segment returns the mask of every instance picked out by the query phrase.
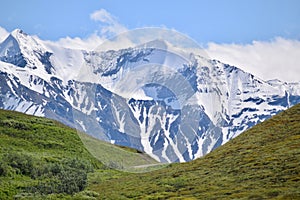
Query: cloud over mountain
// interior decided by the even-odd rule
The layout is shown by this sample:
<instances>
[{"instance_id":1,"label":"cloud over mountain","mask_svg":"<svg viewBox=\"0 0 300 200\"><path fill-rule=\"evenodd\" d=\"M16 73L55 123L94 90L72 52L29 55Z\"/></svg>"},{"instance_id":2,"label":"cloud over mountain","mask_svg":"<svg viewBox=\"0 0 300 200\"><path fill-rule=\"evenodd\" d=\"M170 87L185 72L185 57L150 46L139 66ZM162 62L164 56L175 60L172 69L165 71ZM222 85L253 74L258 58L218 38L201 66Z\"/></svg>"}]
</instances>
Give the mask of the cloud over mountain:
<instances>
[{"instance_id":1,"label":"cloud over mountain","mask_svg":"<svg viewBox=\"0 0 300 200\"><path fill-rule=\"evenodd\" d=\"M254 41L250 44L223 44L209 43L206 50L208 54L211 58L221 60L221 61L232 65L239 66L246 71L250 72L259 77L266 80L275 79L279 79L283 81L290 82L295 82L299 81L299 71L300 73L299 65L300 45L300 41L296 40L292 40L279 37L277 37L270 41Z\"/></svg>"}]
</instances>

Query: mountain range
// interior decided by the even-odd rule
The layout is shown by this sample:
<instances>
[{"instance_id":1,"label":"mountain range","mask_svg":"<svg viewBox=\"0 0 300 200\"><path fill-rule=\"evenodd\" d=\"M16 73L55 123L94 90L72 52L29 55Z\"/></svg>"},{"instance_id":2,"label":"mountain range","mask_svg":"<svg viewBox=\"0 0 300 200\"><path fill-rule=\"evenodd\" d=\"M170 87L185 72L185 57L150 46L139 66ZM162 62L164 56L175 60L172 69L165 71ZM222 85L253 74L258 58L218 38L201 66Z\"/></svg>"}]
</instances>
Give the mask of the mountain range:
<instances>
[{"instance_id":1,"label":"mountain range","mask_svg":"<svg viewBox=\"0 0 300 200\"><path fill-rule=\"evenodd\" d=\"M0 108L18 111L28 114L54 119L102 140L119 145L131 147L145 152L158 161L163 162L184 162L193 160L206 154L255 125L288 108L300 102L300 82L294 83L287 83L276 80L265 81L236 67L190 52L174 50L172 45L162 40L156 40L131 48L116 50L101 51L101 48L94 51L68 49L29 35L16 28L0 45Z\"/></svg>"}]
</instances>

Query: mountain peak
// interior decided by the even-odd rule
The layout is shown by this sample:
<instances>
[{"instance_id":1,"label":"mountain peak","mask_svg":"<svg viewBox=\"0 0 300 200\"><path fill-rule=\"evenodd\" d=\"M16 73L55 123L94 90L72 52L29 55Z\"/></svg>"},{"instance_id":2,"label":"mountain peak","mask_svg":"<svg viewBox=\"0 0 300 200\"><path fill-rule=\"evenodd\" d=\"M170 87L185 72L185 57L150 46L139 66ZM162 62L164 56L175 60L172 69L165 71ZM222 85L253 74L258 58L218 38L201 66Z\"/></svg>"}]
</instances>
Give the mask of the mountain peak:
<instances>
[{"instance_id":1,"label":"mountain peak","mask_svg":"<svg viewBox=\"0 0 300 200\"><path fill-rule=\"evenodd\" d=\"M12 31L11 34L12 36L16 38L17 37L20 35L27 36L28 36L23 30L19 29L16 29Z\"/></svg>"},{"instance_id":2,"label":"mountain peak","mask_svg":"<svg viewBox=\"0 0 300 200\"><path fill-rule=\"evenodd\" d=\"M22 51L20 49L20 38L22 38L22 35L27 36L27 34L20 29L15 29L10 33L2 43L0 43L0 57L2 55L8 56L7 54L10 50L10 53L14 53ZM17 50L12 52L11 52L13 48L14 49ZM10 49L9 51L7 50Z\"/></svg>"},{"instance_id":3,"label":"mountain peak","mask_svg":"<svg viewBox=\"0 0 300 200\"><path fill-rule=\"evenodd\" d=\"M45 68L47 74L51 74L51 70L52 66L49 63L49 58L51 54L46 48L45 46L37 37L29 35L20 29L14 29L10 34L0 45L0 60L4 62L9 63L22 68L27 67L31 69L36 69L41 68L36 72L41 76L44 70L41 69Z\"/></svg>"}]
</instances>

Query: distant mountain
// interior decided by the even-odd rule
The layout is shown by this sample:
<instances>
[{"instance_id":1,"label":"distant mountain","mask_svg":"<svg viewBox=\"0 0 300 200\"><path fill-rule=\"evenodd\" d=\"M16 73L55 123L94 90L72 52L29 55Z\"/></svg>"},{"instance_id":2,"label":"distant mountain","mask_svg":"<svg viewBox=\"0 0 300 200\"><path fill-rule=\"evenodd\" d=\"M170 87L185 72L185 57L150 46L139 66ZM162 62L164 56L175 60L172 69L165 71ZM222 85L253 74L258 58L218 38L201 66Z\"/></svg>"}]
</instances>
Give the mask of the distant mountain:
<instances>
[{"instance_id":1,"label":"distant mountain","mask_svg":"<svg viewBox=\"0 0 300 200\"><path fill-rule=\"evenodd\" d=\"M173 164L164 169L143 174L130 174L126 176L115 179L108 179L100 184L94 184L90 185L90 189L99 193L99 199L204 199L300 199L300 147L300 104L299 104L255 126L202 158L186 163Z\"/></svg>"},{"instance_id":2,"label":"distant mountain","mask_svg":"<svg viewBox=\"0 0 300 200\"><path fill-rule=\"evenodd\" d=\"M208 153L251 127L280 112L300 102L300 83L284 83L278 80L264 81L236 67L187 52L182 56L166 42L161 40L156 40L134 48L123 49L116 51L90 51L67 49L51 44L36 37L28 35L20 30L15 30L0 45L0 108L17 111L58 120L65 124L76 128L102 140L144 151L157 160L163 162L181 162L193 160Z\"/></svg>"}]
</instances>

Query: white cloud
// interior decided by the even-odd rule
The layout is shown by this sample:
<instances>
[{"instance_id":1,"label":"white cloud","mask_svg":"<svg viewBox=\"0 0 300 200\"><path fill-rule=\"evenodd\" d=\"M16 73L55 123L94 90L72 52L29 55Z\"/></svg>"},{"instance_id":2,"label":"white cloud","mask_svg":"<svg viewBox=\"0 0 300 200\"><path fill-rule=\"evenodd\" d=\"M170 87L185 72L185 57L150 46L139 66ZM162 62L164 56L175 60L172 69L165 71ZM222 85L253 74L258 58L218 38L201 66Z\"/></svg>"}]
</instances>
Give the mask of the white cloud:
<instances>
[{"instance_id":1,"label":"white cloud","mask_svg":"<svg viewBox=\"0 0 300 200\"><path fill-rule=\"evenodd\" d=\"M101 33L102 35L107 34L119 34L119 33L127 31L127 28L118 22L117 18L116 17L112 15L104 9L101 9L94 12L90 15L90 18L95 21L98 21L104 24L101 27Z\"/></svg>"},{"instance_id":2,"label":"white cloud","mask_svg":"<svg viewBox=\"0 0 300 200\"><path fill-rule=\"evenodd\" d=\"M1 42L6 39L6 38L9 34L10 33L5 30L7 29L4 29L4 28L0 26L0 42Z\"/></svg>"},{"instance_id":3,"label":"white cloud","mask_svg":"<svg viewBox=\"0 0 300 200\"><path fill-rule=\"evenodd\" d=\"M299 62L300 52L300 41L286 39L278 37L273 40L268 42L264 41L253 41L252 44L241 45L239 44L223 44L209 43L206 51L211 59L216 59L228 64L234 65L263 79L263 80L278 79L287 82L296 82L300 81L300 66Z\"/></svg>"},{"instance_id":4,"label":"white cloud","mask_svg":"<svg viewBox=\"0 0 300 200\"><path fill-rule=\"evenodd\" d=\"M93 50L95 49L106 40L102 37L94 33L88 37L83 39L78 37L73 38L69 37L61 38L57 41L53 42L56 44L63 47L73 49L89 50Z\"/></svg>"},{"instance_id":5,"label":"white cloud","mask_svg":"<svg viewBox=\"0 0 300 200\"><path fill-rule=\"evenodd\" d=\"M109 40L105 40L102 44L97 46L98 47L94 49L97 51L102 51L115 50L124 49L137 46L136 45L136 43L135 43L130 39L126 33L125 34L121 34L116 36L116 37Z\"/></svg>"},{"instance_id":6,"label":"white cloud","mask_svg":"<svg viewBox=\"0 0 300 200\"><path fill-rule=\"evenodd\" d=\"M104 9L101 9L96 11L91 14L90 13L90 18L95 21L99 21L101 22L110 24L115 23L116 20L114 16L113 16L108 12Z\"/></svg>"}]
</instances>

